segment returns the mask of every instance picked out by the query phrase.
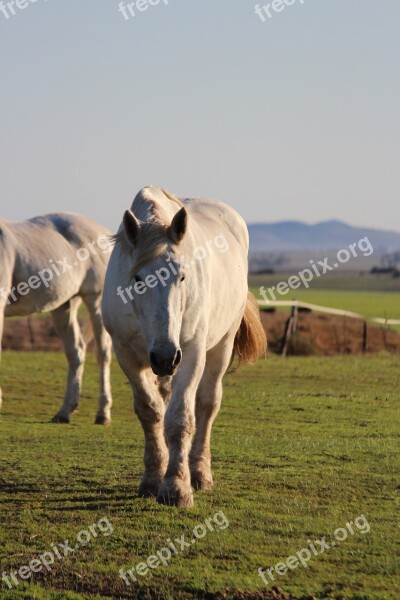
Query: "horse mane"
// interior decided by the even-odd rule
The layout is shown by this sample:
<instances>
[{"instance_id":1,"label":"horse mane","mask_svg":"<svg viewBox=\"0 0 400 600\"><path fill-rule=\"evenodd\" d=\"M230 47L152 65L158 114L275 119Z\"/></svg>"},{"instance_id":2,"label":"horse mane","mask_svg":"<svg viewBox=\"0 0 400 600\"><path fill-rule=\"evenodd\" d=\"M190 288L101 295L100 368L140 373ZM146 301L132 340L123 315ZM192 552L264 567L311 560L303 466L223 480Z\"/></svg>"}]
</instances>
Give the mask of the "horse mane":
<instances>
[{"instance_id":1,"label":"horse mane","mask_svg":"<svg viewBox=\"0 0 400 600\"><path fill-rule=\"evenodd\" d=\"M157 192L162 194L171 201L177 204L180 208L184 207L184 203L173 194L162 188L146 187L139 192L135 198L131 207L132 211L139 220L141 228L137 245L133 248L127 239L125 233L124 229L122 225L116 235L111 237L111 241L120 248L123 254L130 256L133 260L132 273L138 272L145 264L166 253L168 240L167 235L170 224L168 221L169 217L160 200L154 196ZM146 220L142 220L137 216L145 213Z\"/></svg>"},{"instance_id":2,"label":"horse mane","mask_svg":"<svg viewBox=\"0 0 400 600\"><path fill-rule=\"evenodd\" d=\"M164 194L168 198L172 201L176 203L182 208L185 206L183 202L177 197L173 194L169 192L163 188L161 188L161 190Z\"/></svg>"}]
</instances>

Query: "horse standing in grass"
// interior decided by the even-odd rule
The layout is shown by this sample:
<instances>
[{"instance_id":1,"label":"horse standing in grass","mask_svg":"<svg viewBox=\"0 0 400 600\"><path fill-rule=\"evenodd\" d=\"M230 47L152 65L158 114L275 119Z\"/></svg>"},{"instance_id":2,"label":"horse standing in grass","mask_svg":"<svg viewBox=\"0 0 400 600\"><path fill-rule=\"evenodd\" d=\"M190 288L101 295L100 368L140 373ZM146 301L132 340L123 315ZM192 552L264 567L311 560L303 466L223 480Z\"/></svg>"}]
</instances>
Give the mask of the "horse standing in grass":
<instances>
[{"instance_id":1,"label":"horse standing in grass","mask_svg":"<svg viewBox=\"0 0 400 600\"><path fill-rule=\"evenodd\" d=\"M82 300L89 311L97 347L101 381L99 403L96 424L107 424L111 419L112 398L110 384L111 341L104 328L101 313L101 296L110 249L109 239L110 231L82 216L61 213L48 215L17 223L0 220L0 352L4 320L7 316L24 316L41 312L51 312L55 328L63 343L69 367L66 392L62 407L52 420L58 423L68 423L70 415L78 406L83 373L86 347L78 321L78 310Z\"/></svg>"},{"instance_id":2,"label":"horse standing in grass","mask_svg":"<svg viewBox=\"0 0 400 600\"><path fill-rule=\"evenodd\" d=\"M212 488L210 441L212 424L219 410L222 396L222 379L236 352L241 363L252 363L266 351L266 339L255 300L248 292L247 274L248 234L244 221L232 208L216 200L204 199L179 200L163 190L149 186L138 193L130 209L125 213L108 266L102 304L104 323L112 338L118 361L129 380L134 394L134 406L145 433L145 471L139 490L140 496L156 496L160 503L190 508L193 504L192 486L196 489ZM217 239L225 241L225 250L215 243Z\"/></svg>"}]
</instances>

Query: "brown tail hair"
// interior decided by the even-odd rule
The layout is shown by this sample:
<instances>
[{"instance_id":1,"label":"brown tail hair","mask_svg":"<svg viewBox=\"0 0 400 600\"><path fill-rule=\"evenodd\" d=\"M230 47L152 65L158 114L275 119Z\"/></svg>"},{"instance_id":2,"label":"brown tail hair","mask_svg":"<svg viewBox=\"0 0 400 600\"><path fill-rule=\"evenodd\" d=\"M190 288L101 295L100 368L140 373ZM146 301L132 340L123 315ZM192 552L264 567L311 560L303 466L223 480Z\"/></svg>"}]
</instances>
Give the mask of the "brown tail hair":
<instances>
[{"instance_id":1,"label":"brown tail hair","mask_svg":"<svg viewBox=\"0 0 400 600\"><path fill-rule=\"evenodd\" d=\"M238 368L245 364L254 364L261 356L265 355L267 344L267 337L261 322L260 314L258 304L256 298L248 291L247 302L243 318L234 342L233 357L238 356L239 361L237 367Z\"/></svg>"}]
</instances>

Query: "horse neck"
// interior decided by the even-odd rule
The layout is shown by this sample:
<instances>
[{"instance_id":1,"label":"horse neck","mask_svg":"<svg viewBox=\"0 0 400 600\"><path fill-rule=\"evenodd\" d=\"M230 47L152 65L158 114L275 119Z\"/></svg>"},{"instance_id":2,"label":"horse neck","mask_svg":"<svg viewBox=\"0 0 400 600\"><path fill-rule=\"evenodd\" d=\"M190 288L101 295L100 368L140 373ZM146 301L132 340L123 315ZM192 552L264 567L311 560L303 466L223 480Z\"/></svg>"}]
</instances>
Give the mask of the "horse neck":
<instances>
[{"instance_id":1,"label":"horse neck","mask_svg":"<svg viewBox=\"0 0 400 600\"><path fill-rule=\"evenodd\" d=\"M0 242L6 250L10 260L15 261L19 259L23 261L30 257L34 249L32 248L30 239L25 225L26 221L7 221L0 218Z\"/></svg>"},{"instance_id":2,"label":"horse neck","mask_svg":"<svg viewBox=\"0 0 400 600\"><path fill-rule=\"evenodd\" d=\"M0 218L0 240L5 238L5 234L9 234L9 225L5 220Z\"/></svg>"}]
</instances>

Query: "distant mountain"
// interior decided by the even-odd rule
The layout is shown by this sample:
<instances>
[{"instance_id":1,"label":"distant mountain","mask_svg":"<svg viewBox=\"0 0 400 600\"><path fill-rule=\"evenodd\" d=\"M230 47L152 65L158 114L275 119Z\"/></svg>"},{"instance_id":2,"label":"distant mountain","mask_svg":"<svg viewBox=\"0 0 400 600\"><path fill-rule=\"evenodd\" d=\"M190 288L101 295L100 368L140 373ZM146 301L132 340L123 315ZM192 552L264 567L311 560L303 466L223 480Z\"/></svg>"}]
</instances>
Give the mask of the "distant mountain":
<instances>
[{"instance_id":1,"label":"distant mountain","mask_svg":"<svg viewBox=\"0 0 400 600\"><path fill-rule=\"evenodd\" d=\"M310 225L297 221L285 221L269 224L249 224L250 244L250 253L254 254L275 252L286 253L316 251L337 251L359 241L361 238L368 237L375 251L382 253L400 250L400 233L389 231L351 226L341 221L332 220Z\"/></svg>"}]
</instances>

